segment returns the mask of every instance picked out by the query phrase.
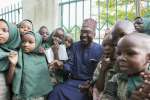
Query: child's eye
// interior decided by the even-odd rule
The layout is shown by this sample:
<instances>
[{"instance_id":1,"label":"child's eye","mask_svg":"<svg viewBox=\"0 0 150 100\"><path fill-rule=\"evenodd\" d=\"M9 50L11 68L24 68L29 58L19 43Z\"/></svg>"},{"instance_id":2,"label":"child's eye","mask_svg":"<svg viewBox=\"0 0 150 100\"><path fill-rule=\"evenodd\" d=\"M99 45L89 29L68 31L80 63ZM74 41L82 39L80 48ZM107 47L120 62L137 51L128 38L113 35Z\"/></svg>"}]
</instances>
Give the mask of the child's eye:
<instances>
[{"instance_id":1,"label":"child's eye","mask_svg":"<svg viewBox=\"0 0 150 100\"><path fill-rule=\"evenodd\" d=\"M28 27L28 30L30 30L32 29Z\"/></svg>"},{"instance_id":2,"label":"child's eye","mask_svg":"<svg viewBox=\"0 0 150 100\"><path fill-rule=\"evenodd\" d=\"M30 41L28 42L31 44L34 42Z\"/></svg>"},{"instance_id":3,"label":"child's eye","mask_svg":"<svg viewBox=\"0 0 150 100\"><path fill-rule=\"evenodd\" d=\"M0 29L4 32L9 32L8 28L2 28Z\"/></svg>"},{"instance_id":4,"label":"child's eye","mask_svg":"<svg viewBox=\"0 0 150 100\"><path fill-rule=\"evenodd\" d=\"M22 26L20 26L20 28L25 28Z\"/></svg>"},{"instance_id":5,"label":"child's eye","mask_svg":"<svg viewBox=\"0 0 150 100\"><path fill-rule=\"evenodd\" d=\"M128 56L132 56L136 54L135 52L129 51L127 53Z\"/></svg>"}]
</instances>

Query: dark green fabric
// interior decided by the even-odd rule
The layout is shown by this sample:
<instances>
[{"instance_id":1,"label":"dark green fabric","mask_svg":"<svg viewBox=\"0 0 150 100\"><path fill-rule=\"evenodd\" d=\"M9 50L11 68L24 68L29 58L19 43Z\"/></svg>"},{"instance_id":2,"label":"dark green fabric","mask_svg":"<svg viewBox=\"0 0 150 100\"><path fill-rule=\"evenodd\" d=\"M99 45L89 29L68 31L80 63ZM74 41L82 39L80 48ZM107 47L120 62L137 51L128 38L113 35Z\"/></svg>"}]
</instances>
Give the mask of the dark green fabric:
<instances>
[{"instance_id":1,"label":"dark green fabric","mask_svg":"<svg viewBox=\"0 0 150 100\"><path fill-rule=\"evenodd\" d=\"M123 80L119 82L122 82L118 84L120 84L120 85L124 83L124 81L127 86L127 89L126 94L129 99L133 91L137 89L143 82L143 80L139 75L135 75L128 77L129 76L125 74L121 74L119 77L120 80ZM124 87L121 88L124 89L126 88ZM123 91L124 90L122 90L122 91Z\"/></svg>"},{"instance_id":2,"label":"dark green fabric","mask_svg":"<svg viewBox=\"0 0 150 100\"><path fill-rule=\"evenodd\" d=\"M141 77L137 76L134 76L130 78L129 76L128 83L128 89L127 93L128 97L130 97L133 91L137 89L143 82L143 79Z\"/></svg>"},{"instance_id":3,"label":"dark green fabric","mask_svg":"<svg viewBox=\"0 0 150 100\"><path fill-rule=\"evenodd\" d=\"M2 19L0 19L0 21L5 21L3 22L7 23L9 30L9 37L8 41L4 44L1 44L0 47L0 71L6 71L8 68L9 61L8 60L8 56L10 51L13 50L17 50L18 47L19 49L20 43L21 41L19 32L17 28L14 24L9 23L6 21Z\"/></svg>"},{"instance_id":4,"label":"dark green fabric","mask_svg":"<svg viewBox=\"0 0 150 100\"><path fill-rule=\"evenodd\" d=\"M37 53L42 42L42 39L39 34L36 34L32 32L25 33L27 34L31 34L35 37L36 43L36 47L34 51L30 53L21 52L23 51L20 48L19 61L22 62L18 64L21 66L17 68L14 79L13 84L13 90L15 94L16 95L21 96L23 98L28 98L37 96L42 96L48 94L52 89L52 85L49 78L49 73L47 64L45 56L41 54Z\"/></svg>"}]
</instances>

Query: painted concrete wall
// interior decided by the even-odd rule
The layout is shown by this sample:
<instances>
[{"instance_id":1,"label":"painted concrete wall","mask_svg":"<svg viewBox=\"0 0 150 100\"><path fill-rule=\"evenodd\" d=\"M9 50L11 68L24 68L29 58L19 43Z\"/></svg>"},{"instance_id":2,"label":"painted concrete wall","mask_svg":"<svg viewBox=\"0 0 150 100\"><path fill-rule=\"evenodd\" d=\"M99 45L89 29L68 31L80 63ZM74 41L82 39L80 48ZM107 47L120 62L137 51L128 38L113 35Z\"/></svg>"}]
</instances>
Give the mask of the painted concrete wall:
<instances>
[{"instance_id":1,"label":"painted concrete wall","mask_svg":"<svg viewBox=\"0 0 150 100\"><path fill-rule=\"evenodd\" d=\"M33 21L34 26L34 30L37 31L39 30L37 29L41 28L39 27L43 25L47 26L50 32L55 28L57 27L58 23L59 12L58 11L59 7L58 0L25 0L21 1L23 2L23 19L29 19Z\"/></svg>"}]
</instances>

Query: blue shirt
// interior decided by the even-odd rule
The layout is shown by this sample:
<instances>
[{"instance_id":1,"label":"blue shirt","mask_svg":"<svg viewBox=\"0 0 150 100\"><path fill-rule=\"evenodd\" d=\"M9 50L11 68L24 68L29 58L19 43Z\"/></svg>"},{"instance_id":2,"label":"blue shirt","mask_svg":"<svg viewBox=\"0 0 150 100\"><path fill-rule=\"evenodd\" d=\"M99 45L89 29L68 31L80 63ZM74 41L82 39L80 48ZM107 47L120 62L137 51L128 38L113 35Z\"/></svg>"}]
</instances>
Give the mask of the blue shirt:
<instances>
[{"instance_id":1,"label":"blue shirt","mask_svg":"<svg viewBox=\"0 0 150 100\"><path fill-rule=\"evenodd\" d=\"M64 69L65 71L69 71L72 75L72 76L78 78L76 79L87 80L91 80L95 69L100 58L102 54L102 50L103 52L101 45L96 43L92 42L90 46L86 48L83 48L80 41L73 44L72 52L72 55L70 60L64 64Z\"/></svg>"}]
</instances>

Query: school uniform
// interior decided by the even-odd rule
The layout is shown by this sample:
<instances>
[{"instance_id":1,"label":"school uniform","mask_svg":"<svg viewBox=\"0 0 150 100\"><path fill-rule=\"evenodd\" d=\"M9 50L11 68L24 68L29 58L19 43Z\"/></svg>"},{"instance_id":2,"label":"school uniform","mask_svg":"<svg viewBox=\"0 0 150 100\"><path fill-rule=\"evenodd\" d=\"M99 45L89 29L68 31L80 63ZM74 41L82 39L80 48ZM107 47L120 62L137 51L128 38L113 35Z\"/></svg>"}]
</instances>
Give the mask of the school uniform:
<instances>
[{"instance_id":1,"label":"school uniform","mask_svg":"<svg viewBox=\"0 0 150 100\"><path fill-rule=\"evenodd\" d=\"M109 80L103 92L103 96L102 96L101 100L111 100L109 99L114 100L129 100L131 95L133 91L137 89L144 81L143 82L143 78L141 78L139 74L134 74L136 75L129 76L123 73L118 73L114 75L111 80Z\"/></svg>"}]
</instances>

